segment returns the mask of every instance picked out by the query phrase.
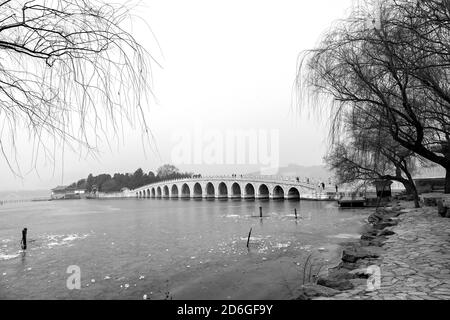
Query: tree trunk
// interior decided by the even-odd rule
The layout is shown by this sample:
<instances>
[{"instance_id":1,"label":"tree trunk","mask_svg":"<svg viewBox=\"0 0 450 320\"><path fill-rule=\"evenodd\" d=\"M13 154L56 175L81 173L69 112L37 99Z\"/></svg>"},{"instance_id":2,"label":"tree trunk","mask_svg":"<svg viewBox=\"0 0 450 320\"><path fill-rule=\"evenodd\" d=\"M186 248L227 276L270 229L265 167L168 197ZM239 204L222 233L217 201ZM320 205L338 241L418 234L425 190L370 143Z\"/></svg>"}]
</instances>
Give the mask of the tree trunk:
<instances>
[{"instance_id":1,"label":"tree trunk","mask_svg":"<svg viewBox=\"0 0 450 320\"><path fill-rule=\"evenodd\" d=\"M404 181L403 184L405 188L406 194L410 194L412 195L414 191L413 188L412 184L408 181Z\"/></svg>"},{"instance_id":2,"label":"tree trunk","mask_svg":"<svg viewBox=\"0 0 450 320\"><path fill-rule=\"evenodd\" d=\"M414 202L415 208L420 208L420 201L417 189L414 183L412 183L412 194L414 197Z\"/></svg>"},{"instance_id":3,"label":"tree trunk","mask_svg":"<svg viewBox=\"0 0 450 320\"><path fill-rule=\"evenodd\" d=\"M413 180L411 179L406 180L406 179L403 181L402 181L407 193L408 194L412 195L414 198L414 202L415 208L420 208L420 201L417 189Z\"/></svg>"},{"instance_id":4,"label":"tree trunk","mask_svg":"<svg viewBox=\"0 0 450 320\"><path fill-rule=\"evenodd\" d=\"M414 202L415 208L420 208L420 201L418 192L414 181L411 174L406 166L403 171L404 171L407 177L406 183L404 183L404 185L408 193L410 193L414 198Z\"/></svg>"},{"instance_id":5,"label":"tree trunk","mask_svg":"<svg viewBox=\"0 0 450 320\"><path fill-rule=\"evenodd\" d=\"M450 167L447 167L446 170L445 185L445 189L444 193L449 194L450 194Z\"/></svg>"}]
</instances>

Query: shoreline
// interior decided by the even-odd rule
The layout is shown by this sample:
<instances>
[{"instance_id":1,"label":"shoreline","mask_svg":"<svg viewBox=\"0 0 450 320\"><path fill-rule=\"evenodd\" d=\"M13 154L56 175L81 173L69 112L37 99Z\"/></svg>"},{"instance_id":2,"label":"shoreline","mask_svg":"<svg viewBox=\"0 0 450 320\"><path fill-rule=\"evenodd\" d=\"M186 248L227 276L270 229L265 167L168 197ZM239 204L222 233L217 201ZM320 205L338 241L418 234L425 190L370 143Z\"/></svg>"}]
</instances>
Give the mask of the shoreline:
<instances>
[{"instance_id":1,"label":"shoreline","mask_svg":"<svg viewBox=\"0 0 450 320\"><path fill-rule=\"evenodd\" d=\"M450 300L450 243L449 239L450 219L440 217L436 207L413 208L412 203L403 201L392 201L390 206L373 210L368 218L365 232L361 235L361 239L354 243L343 243L341 262L337 266L328 269L328 275L320 275L315 283L308 284L303 286L297 300Z\"/></svg>"}]
</instances>

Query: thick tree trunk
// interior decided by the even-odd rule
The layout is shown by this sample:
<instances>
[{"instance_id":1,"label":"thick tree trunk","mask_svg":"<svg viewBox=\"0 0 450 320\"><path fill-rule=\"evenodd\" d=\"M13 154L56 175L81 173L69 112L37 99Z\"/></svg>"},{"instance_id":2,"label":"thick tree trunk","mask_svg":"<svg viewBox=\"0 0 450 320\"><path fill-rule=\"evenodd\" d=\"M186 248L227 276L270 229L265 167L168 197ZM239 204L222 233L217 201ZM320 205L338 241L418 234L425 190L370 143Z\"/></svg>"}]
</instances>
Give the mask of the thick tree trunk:
<instances>
[{"instance_id":1,"label":"thick tree trunk","mask_svg":"<svg viewBox=\"0 0 450 320\"><path fill-rule=\"evenodd\" d=\"M417 189L414 183L412 185L412 194L414 197L414 202L415 208L420 208L420 201Z\"/></svg>"},{"instance_id":2,"label":"thick tree trunk","mask_svg":"<svg viewBox=\"0 0 450 320\"><path fill-rule=\"evenodd\" d=\"M450 194L450 167L447 167L446 169L445 186L445 191L443 191L447 194Z\"/></svg>"},{"instance_id":3,"label":"thick tree trunk","mask_svg":"<svg viewBox=\"0 0 450 320\"><path fill-rule=\"evenodd\" d=\"M412 176L407 168L406 167L404 171L407 177L406 183L404 183L404 185L408 193L410 193L414 198L414 202L415 208L420 208L420 201L418 192L414 181L412 177Z\"/></svg>"},{"instance_id":4,"label":"thick tree trunk","mask_svg":"<svg viewBox=\"0 0 450 320\"><path fill-rule=\"evenodd\" d=\"M420 201L417 189L413 180L412 179L408 179L403 181L402 182L406 190L406 192L414 197L414 202L415 208L420 208Z\"/></svg>"},{"instance_id":5,"label":"thick tree trunk","mask_svg":"<svg viewBox=\"0 0 450 320\"><path fill-rule=\"evenodd\" d=\"M410 182L408 181L404 181L403 184L405 188L407 194L413 194L413 188Z\"/></svg>"}]
</instances>

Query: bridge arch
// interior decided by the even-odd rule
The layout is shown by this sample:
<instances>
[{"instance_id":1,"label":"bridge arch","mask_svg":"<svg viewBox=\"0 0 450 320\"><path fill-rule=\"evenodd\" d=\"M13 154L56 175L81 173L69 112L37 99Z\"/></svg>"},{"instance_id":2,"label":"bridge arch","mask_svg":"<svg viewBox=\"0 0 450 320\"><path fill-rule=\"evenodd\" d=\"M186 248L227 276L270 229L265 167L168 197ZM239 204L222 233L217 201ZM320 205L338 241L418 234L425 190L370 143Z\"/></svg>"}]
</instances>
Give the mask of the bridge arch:
<instances>
[{"instance_id":1,"label":"bridge arch","mask_svg":"<svg viewBox=\"0 0 450 320\"><path fill-rule=\"evenodd\" d=\"M218 186L218 198L227 198L228 196L228 190L227 185L223 182L221 182Z\"/></svg>"},{"instance_id":2,"label":"bridge arch","mask_svg":"<svg viewBox=\"0 0 450 320\"><path fill-rule=\"evenodd\" d=\"M283 188L279 185L276 185L273 190L272 193L272 198L275 199L284 199L284 192Z\"/></svg>"},{"instance_id":3,"label":"bridge arch","mask_svg":"<svg viewBox=\"0 0 450 320\"><path fill-rule=\"evenodd\" d=\"M234 198L241 198L242 194L240 185L236 182L232 184L231 189L231 197Z\"/></svg>"},{"instance_id":4,"label":"bridge arch","mask_svg":"<svg viewBox=\"0 0 450 320\"><path fill-rule=\"evenodd\" d=\"M160 186L158 186L156 190L157 196L157 198L161 198L162 196L162 191Z\"/></svg>"},{"instance_id":5,"label":"bridge arch","mask_svg":"<svg viewBox=\"0 0 450 320\"><path fill-rule=\"evenodd\" d=\"M275 177L253 177L249 176L240 178L223 176L219 177L204 178L198 177L190 179L175 180L171 181L154 183L143 186L133 191L132 195L138 198L168 198L201 198L212 199L216 198L223 199L233 198L252 199L275 199L298 200L302 198L321 199L325 199L326 195L322 192L318 193L315 185L300 182L293 179L279 179Z\"/></svg>"},{"instance_id":6,"label":"bridge arch","mask_svg":"<svg viewBox=\"0 0 450 320\"><path fill-rule=\"evenodd\" d=\"M255 188L252 183L247 183L244 188L244 198L250 199L255 198Z\"/></svg>"},{"instance_id":7,"label":"bridge arch","mask_svg":"<svg viewBox=\"0 0 450 320\"><path fill-rule=\"evenodd\" d=\"M169 189L167 185L166 184L163 188L163 197L165 198L169 198Z\"/></svg>"},{"instance_id":8,"label":"bridge arch","mask_svg":"<svg viewBox=\"0 0 450 320\"><path fill-rule=\"evenodd\" d=\"M182 185L181 192L181 198L190 198L190 189L188 185L188 183L187 185L186 183Z\"/></svg>"},{"instance_id":9,"label":"bridge arch","mask_svg":"<svg viewBox=\"0 0 450 320\"><path fill-rule=\"evenodd\" d=\"M258 189L258 198L261 199L268 199L270 197L270 193L268 188L266 184L261 184Z\"/></svg>"},{"instance_id":10,"label":"bridge arch","mask_svg":"<svg viewBox=\"0 0 450 320\"><path fill-rule=\"evenodd\" d=\"M213 184L214 183L208 182L206 185L206 197L209 198L214 198L215 196L215 188Z\"/></svg>"},{"instance_id":11,"label":"bridge arch","mask_svg":"<svg viewBox=\"0 0 450 320\"><path fill-rule=\"evenodd\" d=\"M202 198L202 188L200 184L200 183L196 182L198 183L195 183L193 190L193 197L196 198Z\"/></svg>"},{"instance_id":12,"label":"bridge arch","mask_svg":"<svg viewBox=\"0 0 450 320\"><path fill-rule=\"evenodd\" d=\"M178 198L179 196L178 186L174 184L173 186L172 184L171 191L171 198Z\"/></svg>"},{"instance_id":13,"label":"bridge arch","mask_svg":"<svg viewBox=\"0 0 450 320\"><path fill-rule=\"evenodd\" d=\"M287 199L292 200L300 200L300 193L298 189L294 187L291 187L288 192L287 197Z\"/></svg>"}]
</instances>

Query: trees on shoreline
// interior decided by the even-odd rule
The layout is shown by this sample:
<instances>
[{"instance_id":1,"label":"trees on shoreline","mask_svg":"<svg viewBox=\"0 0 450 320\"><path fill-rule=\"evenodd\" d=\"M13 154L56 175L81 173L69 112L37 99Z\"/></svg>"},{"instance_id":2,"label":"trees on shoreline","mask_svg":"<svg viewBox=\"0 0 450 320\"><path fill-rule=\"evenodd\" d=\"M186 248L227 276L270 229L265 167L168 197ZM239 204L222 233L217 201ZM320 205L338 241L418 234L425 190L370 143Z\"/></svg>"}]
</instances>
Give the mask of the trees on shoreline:
<instances>
[{"instance_id":1,"label":"trees on shoreline","mask_svg":"<svg viewBox=\"0 0 450 320\"><path fill-rule=\"evenodd\" d=\"M380 180L390 180L399 182L403 184L408 194L411 194L414 198L415 206L419 208L419 196L414 182L412 176L416 170L418 159L414 156L412 152L404 148L394 141L385 133L375 126L370 131L364 125L364 128L358 127L357 123L365 122L364 117L356 119L352 119L352 128L347 129L349 133L345 142L336 142L332 147L325 159L330 168L335 171L337 179L340 183L352 183L356 181L361 181L370 182Z\"/></svg>"},{"instance_id":2,"label":"trees on shoreline","mask_svg":"<svg viewBox=\"0 0 450 320\"><path fill-rule=\"evenodd\" d=\"M341 138L349 136L364 143L352 144L359 154L366 153L359 160L380 155L394 167L402 163L423 161L442 166L446 171L445 193L450 193L450 1L430 0L383 0L376 2L376 8L367 0L365 8L355 9L349 17L343 20L327 33L316 48L305 53L298 75L298 86L301 92L306 92L301 101L317 107L324 102L324 98L331 101L330 115L332 120L331 133L332 148L328 158L332 166L338 164L336 157L344 159ZM379 13L379 21L372 26L367 26L367 16L373 16L373 12ZM381 145L372 139L374 131L387 139L388 143ZM378 171L380 162L372 161L366 169ZM382 168L381 175L385 175L389 170ZM400 155L406 155L407 159L401 159ZM369 154L367 146L371 149Z\"/></svg>"},{"instance_id":3,"label":"trees on shoreline","mask_svg":"<svg viewBox=\"0 0 450 320\"><path fill-rule=\"evenodd\" d=\"M158 168L156 176L152 170L145 174L141 168L137 169L134 173L116 173L112 176L108 174L101 174L94 177L91 173L86 179L82 179L75 183L73 183L68 187L72 187L82 189L90 193L95 185L99 192L119 192L122 188L134 189L149 184L167 180L186 178L192 177L193 173L181 172L175 166L166 164Z\"/></svg>"}]
</instances>

